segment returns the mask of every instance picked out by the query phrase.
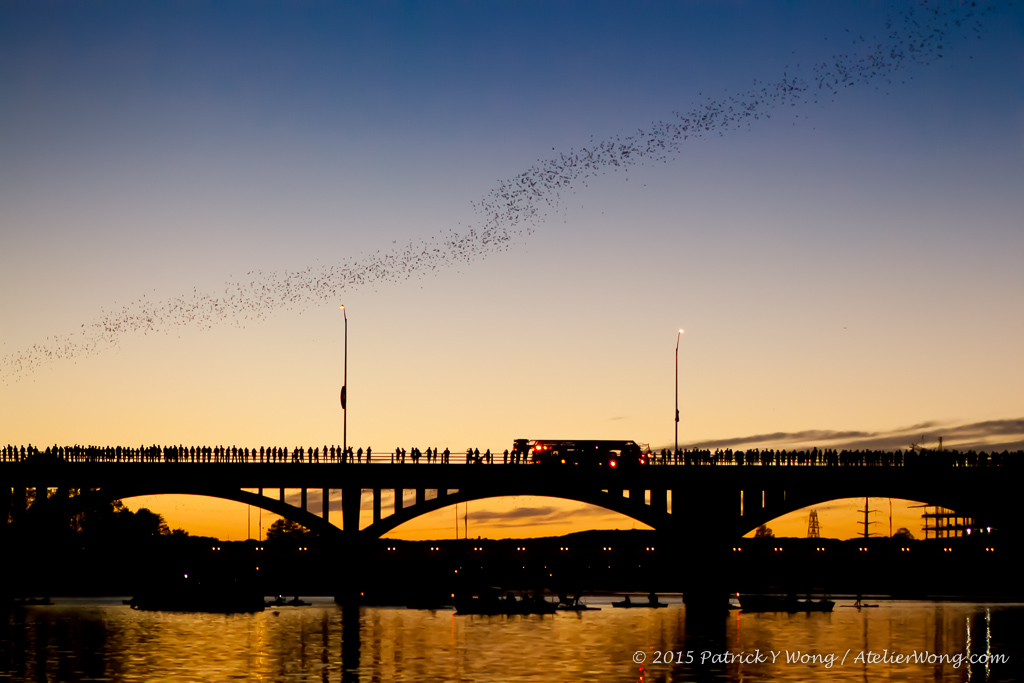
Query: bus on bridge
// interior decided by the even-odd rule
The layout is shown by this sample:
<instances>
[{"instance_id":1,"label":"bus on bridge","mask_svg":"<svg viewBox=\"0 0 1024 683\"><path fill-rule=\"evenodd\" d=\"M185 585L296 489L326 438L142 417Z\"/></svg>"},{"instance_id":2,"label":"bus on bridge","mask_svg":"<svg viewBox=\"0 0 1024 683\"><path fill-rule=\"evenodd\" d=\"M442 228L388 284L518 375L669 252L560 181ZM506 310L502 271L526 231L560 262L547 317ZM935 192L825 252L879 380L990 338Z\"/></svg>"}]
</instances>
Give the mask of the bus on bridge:
<instances>
[{"instance_id":1,"label":"bus on bridge","mask_svg":"<svg viewBox=\"0 0 1024 683\"><path fill-rule=\"evenodd\" d=\"M531 464L566 465L576 465L614 468L648 464L649 457L637 442L618 440L539 440L517 439L514 443L514 452Z\"/></svg>"}]
</instances>

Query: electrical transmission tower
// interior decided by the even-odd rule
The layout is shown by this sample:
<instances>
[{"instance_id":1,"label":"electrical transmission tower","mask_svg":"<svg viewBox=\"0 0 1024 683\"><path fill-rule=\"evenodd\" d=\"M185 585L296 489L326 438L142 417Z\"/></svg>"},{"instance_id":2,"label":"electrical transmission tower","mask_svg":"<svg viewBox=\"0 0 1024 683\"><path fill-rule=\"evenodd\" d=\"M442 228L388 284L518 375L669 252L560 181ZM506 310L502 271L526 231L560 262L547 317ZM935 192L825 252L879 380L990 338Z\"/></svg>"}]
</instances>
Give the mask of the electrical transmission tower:
<instances>
[{"instance_id":1,"label":"electrical transmission tower","mask_svg":"<svg viewBox=\"0 0 1024 683\"><path fill-rule=\"evenodd\" d=\"M807 535L807 538L820 538L820 527L817 512L816 510L811 510L810 512Z\"/></svg>"},{"instance_id":2,"label":"electrical transmission tower","mask_svg":"<svg viewBox=\"0 0 1024 683\"><path fill-rule=\"evenodd\" d=\"M869 520L869 514L873 512L877 512L877 510L871 510L869 504L869 498L865 497L865 509L857 511L864 514L864 520L858 523L863 526L863 538L866 539L872 535L869 529L870 525L877 523Z\"/></svg>"}]
</instances>

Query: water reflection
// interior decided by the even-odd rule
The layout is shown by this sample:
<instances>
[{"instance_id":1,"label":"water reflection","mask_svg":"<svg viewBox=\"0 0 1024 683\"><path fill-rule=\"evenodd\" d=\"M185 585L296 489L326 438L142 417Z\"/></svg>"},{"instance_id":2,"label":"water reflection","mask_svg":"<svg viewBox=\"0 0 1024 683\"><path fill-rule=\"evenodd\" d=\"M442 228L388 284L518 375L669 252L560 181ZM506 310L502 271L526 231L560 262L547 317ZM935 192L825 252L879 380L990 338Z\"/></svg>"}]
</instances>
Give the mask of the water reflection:
<instances>
[{"instance_id":1,"label":"water reflection","mask_svg":"<svg viewBox=\"0 0 1024 683\"><path fill-rule=\"evenodd\" d=\"M666 683L677 681L1022 681L1021 642L1024 629L1024 605L880 602L877 608L858 610L841 601L832 614L688 614L680 603L661 610L613 610L606 600L602 611L529 617L457 617L451 613L337 606L325 599L305 608L280 608L253 615L207 615L132 611L117 601L64 600L53 606L13 608L0 625L0 678L15 681L169 681L222 680L340 682L455 680L470 682L504 680L638 681ZM1008 655L1007 663L955 664L954 656ZM914 655L930 658L917 662L893 662L894 655Z\"/></svg>"}]
</instances>

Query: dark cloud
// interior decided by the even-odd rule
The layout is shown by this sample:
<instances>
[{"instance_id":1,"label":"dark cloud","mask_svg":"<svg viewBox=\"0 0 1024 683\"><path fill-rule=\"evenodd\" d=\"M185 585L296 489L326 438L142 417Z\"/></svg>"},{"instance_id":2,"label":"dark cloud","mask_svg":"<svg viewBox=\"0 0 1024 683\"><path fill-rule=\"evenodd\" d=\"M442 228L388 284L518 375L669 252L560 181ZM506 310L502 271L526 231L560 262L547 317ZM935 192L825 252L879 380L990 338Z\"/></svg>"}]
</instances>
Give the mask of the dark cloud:
<instances>
[{"instance_id":1,"label":"dark cloud","mask_svg":"<svg viewBox=\"0 0 1024 683\"><path fill-rule=\"evenodd\" d=\"M800 443L833 441L837 439L851 439L868 437L872 435L866 432L848 431L842 432L827 430L808 430L799 432L777 432L699 442L685 446L689 448L697 447L713 449L720 448L737 448L748 445L752 446L765 443Z\"/></svg>"},{"instance_id":2,"label":"dark cloud","mask_svg":"<svg viewBox=\"0 0 1024 683\"><path fill-rule=\"evenodd\" d=\"M697 442L686 444L685 448L727 449L739 450L758 447L783 448L823 447L840 449L885 450L905 449L914 444L928 448L937 447L939 437L943 438L943 446L951 448L983 450L1019 450L1024 442L1024 419L1003 419L958 425L936 421L929 421L893 430L876 432L821 430L807 430L796 432L779 432Z\"/></svg>"},{"instance_id":3,"label":"dark cloud","mask_svg":"<svg viewBox=\"0 0 1024 683\"><path fill-rule=\"evenodd\" d=\"M507 527L548 525L576 521L582 518L591 519L605 517L620 517L618 514L602 508L591 506L572 508L563 508L555 506L545 506L541 507L518 507L510 511L482 510L470 510L469 519L471 524L486 524L497 527Z\"/></svg>"}]
</instances>

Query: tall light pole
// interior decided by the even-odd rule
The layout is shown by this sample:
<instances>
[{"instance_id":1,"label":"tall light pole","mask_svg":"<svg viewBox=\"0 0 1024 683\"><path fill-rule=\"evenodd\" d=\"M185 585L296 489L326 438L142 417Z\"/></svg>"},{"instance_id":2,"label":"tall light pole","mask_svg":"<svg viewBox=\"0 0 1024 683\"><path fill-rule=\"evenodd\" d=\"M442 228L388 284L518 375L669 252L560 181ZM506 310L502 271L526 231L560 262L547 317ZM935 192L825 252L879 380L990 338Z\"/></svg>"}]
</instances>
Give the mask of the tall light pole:
<instances>
[{"instance_id":1,"label":"tall light pole","mask_svg":"<svg viewBox=\"0 0 1024 683\"><path fill-rule=\"evenodd\" d=\"M347 456L347 312L345 306L341 304L340 308L343 312L344 320L344 352L343 375L343 385L341 389L340 400L343 413L343 458Z\"/></svg>"},{"instance_id":2,"label":"tall light pole","mask_svg":"<svg viewBox=\"0 0 1024 683\"><path fill-rule=\"evenodd\" d=\"M673 454L673 462L677 458L679 450L678 447L678 436L679 414L678 400L679 390L679 372L678 368L679 348L679 340L684 331L683 329L679 329L677 335L677 340L675 354L675 448Z\"/></svg>"}]
</instances>

